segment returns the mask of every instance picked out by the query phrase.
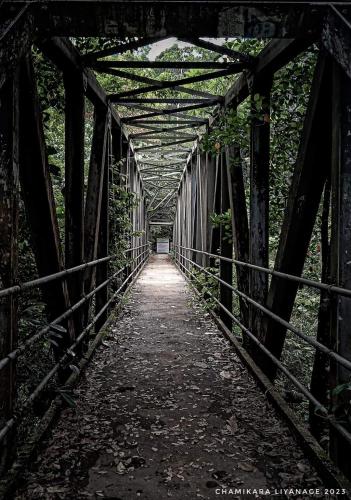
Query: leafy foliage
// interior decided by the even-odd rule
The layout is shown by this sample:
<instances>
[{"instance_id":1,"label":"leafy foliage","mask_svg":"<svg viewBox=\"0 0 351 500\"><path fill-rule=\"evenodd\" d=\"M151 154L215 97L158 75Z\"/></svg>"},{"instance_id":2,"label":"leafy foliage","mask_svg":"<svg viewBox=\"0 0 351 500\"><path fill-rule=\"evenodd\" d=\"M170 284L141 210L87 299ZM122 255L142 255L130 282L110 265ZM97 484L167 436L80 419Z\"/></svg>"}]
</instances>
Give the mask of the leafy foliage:
<instances>
[{"instance_id":1,"label":"leafy foliage","mask_svg":"<svg viewBox=\"0 0 351 500\"><path fill-rule=\"evenodd\" d=\"M191 278L193 284L205 301L206 305L206 309L212 310L217 308L217 304L213 297L218 299L219 293L219 287L218 282L215 277L210 276L197 268L193 266L190 271L193 275ZM219 267L206 267L205 270L217 277L219 276Z\"/></svg>"},{"instance_id":2,"label":"leafy foliage","mask_svg":"<svg viewBox=\"0 0 351 500\"><path fill-rule=\"evenodd\" d=\"M226 212L219 214L213 212L210 216L210 220L214 228L218 227L222 227L223 231L222 239L227 242L231 244L233 243L232 224L232 216L231 211L229 208Z\"/></svg>"}]
</instances>

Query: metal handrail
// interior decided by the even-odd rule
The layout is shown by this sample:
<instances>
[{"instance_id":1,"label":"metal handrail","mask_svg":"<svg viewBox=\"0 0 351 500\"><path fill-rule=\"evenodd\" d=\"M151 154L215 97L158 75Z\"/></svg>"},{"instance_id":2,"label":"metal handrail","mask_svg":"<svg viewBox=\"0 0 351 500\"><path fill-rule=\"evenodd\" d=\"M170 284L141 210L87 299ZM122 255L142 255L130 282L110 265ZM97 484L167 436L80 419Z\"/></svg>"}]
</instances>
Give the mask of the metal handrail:
<instances>
[{"instance_id":1,"label":"metal handrail","mask_svg":"<svg viewBox=\"0 0 351 500\"><path fill-rule=\"evenodd\" d=\"M117 296L126 284L131 278L145 262L147 258L145 257L127 277L118 289L100 310L87 327L84 329L71 346L66 349L66 352L50 371L45 376L40 382L34 390L28 397L21 407L20 411L16 418L13 417L6 422L0 431L0 443L15 424L22 418L25 411L33 402L42 391L50 380L69 359L72 358L72 352L81 342L86 335ZM143 256L148 251L146 250L140 254L139 257ZM124 268L119 271L120 272L126 268ZM96 294L96 289L94 291Z\"/></svg>"},{"instance_id":2,"label":"metal handrail","mask_svg":"<svg viewBox=\"0 0 351 500\"><path fill-rule=\"evenodd\" d=\"M20 355L31 345L37 341L50 331L52 327L58 324L62 321L68 318L79 308L83 305L99 291L108 285L112 281L129 266L126 265L117 271L111 276L106 280L100 284L96 287L90 292L59 316L53 320L47 325L38 331L38 332L28 339L21 345L12 351L6 356L0 360L0 371L12 360L16 359ZM139 257L148 251L146 250L140 254ZM149 246L147 244L142 246Z\"/></svg>"},{"instance_id":3,"label":"metal handrail","mask_svg":"<svg viewBox=\"0 0 351 500\"><path fill-rule=\"evenodd\" d=\"M207 270L195 262L180 254L182 259L186 260L206 274L214 278L228 288L238 296L242 298L249 303L286 328L293 333L300 337L310 345L319 350L346 368L351 371L351 362L325 346L316 340L306 335L295 327L290 323L257 302L247 295L212 273Z\"/></svg>"},{"instance_id":4,"label":"metal handrail","mask_svg":"<svg viewBox=\"0 0 351 500\"><path fill-rule=\"evenodd\" d=\"M351 298L351 289L347 289L342 287L316 281L282 272L263 267L246 262L222 256L217 254L213 254L208 252L178 245L174 244L175 247L181 248L188 251L191 251L205 255L238 265L244 267L259 271L267 274L292 281L295 281L304 285L320 289L321 290L325 290L330 293L335 293L346 296Z\"/></svg>"},{"instance_id":5,"label":"metal handrail","mask_svg":"<svg viewBox=\"0 0 351 500\"><path fill-rule=\"evenodd\" d=\"M14 285L10 287L0 290L0 298L15 294L16 293L20 293L26 290L48 283L57 279L63 278L74 273L97 265L104 262L110 261L110 260L117 255L111 255L102 258L85 263L45 276L20 284ZM125 254L149 245L149 243L142 245L125 250Z\"/></svg>"},{"instance_id":6,"label":"metal handrail","mask_svg":"<svg viewBox=\"0 0 351 500\"><path fill-rule=\"evenodd\" d=\"M351 444L351 433L336 421L334 417L328 411L323 404L319 402L307 388L297 380L295 376L265 347L250 330L246 327L210 292L206 290L206 294L213 299L246 335L266 354L282 373L284 373L297 389L299 389L309 402L314 406L316 411L320 411L325 419L329 421L332 426ZM184 268L185 272L191 275L197 282L201 283L198 278L179 261L177 262ZM179 254L183 258L184 258L180 253Z\"/></svg>"}]
</instances>

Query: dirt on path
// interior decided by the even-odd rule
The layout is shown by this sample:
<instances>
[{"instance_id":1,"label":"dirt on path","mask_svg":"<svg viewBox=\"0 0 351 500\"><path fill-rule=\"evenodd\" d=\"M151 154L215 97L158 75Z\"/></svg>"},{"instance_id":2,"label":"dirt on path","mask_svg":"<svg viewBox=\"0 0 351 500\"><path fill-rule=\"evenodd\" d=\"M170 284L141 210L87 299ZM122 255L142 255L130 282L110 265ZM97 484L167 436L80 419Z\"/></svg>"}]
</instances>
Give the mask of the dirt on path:
<instances>
[{"instance_id":1,"label":"dirt on path","mask_svg":"<svg viewBox=\"0 0 351 500\"><path fill-rule=\"evenodd\" d=\"M281 422L236 355L208 315L197 305L184 279L167 256L154 256L141 274L120 317L97 351L76 391L77 407L64 409L58 423L44 444L37 460L25 477L25 484L16 496L17 500L40 499L66 499L107 498L111 500L187 500L225 498L272 498L285 498L281 488L315 488L321 486L321 482L295 442L286 426ZM304 495L293 498L308 498Z\"/></svg>"}]
</instances>

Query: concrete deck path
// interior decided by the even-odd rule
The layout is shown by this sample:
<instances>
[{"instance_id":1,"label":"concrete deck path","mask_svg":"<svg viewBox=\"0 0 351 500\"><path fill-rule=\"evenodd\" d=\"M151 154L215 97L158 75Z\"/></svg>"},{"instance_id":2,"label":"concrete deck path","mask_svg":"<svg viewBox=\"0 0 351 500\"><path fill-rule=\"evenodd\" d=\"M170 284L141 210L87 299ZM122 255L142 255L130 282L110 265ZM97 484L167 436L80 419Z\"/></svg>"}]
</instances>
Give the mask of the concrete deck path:
<instances>
[{"instance_id":1,"label":"concrete deck path","mask_svg":"<svg viewBox=\"0 0 351 500\"><path fill-rule=\"evenodd\" d=\"M184 279L167 256L154 256L141 274L120 317L96 353L77 389L77 406L64 410L58 423L44 445L38 459L26 477L26 482L16 499L64 499L105 498L117 500L188 500L222 498L271 498L277 489L288 487L319 487L321 483L284 425L278 418L232 349L200 306L196 302ZM242 494L245 488L271 488L271 495ZM285 498L282 493L275 498Z\"/></svg>"}]
</instances>

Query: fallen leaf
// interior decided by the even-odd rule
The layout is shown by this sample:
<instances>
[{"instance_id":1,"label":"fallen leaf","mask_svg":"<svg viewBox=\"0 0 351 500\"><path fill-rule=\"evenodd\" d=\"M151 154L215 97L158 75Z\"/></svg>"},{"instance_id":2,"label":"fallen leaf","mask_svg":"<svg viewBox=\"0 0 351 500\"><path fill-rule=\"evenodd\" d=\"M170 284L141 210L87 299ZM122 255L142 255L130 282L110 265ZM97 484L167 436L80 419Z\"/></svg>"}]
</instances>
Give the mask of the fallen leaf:
<instances>
[{"instance_id":1,"label":"fallen leaf","mask_svg":"<svg viewBox=\"0 0 351 500\"><path fill-rule=\"evenodd\" d=\"M235 416L234 415L227 420L228 425L229 429L233 435L238 429L238 424Z\"/></svg>"},{"instance_id":2,"label":"fallen leaf","mask_svg":"<svg viewBox=\"0 0 351 500\"><path fill-rule=\"evenodd\" d=\"M238 468L246 472L252 472L256 470L256 469L252 464L248 463L239 462L238 464Z\"/></svg>"}]
</instances>

